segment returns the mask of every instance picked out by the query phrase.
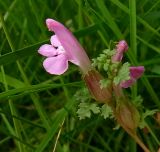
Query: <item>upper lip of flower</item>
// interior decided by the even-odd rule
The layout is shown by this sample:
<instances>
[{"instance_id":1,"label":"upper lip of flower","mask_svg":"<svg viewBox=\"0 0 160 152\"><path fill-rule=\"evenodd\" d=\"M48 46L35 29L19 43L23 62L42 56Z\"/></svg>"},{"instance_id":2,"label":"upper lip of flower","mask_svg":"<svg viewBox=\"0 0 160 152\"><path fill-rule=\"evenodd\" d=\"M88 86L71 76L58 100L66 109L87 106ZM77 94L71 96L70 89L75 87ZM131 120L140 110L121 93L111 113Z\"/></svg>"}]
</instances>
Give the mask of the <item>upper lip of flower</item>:
<instances>
[{"instance_id":1,"label":"upper lip of flower","mask_svg":"<svg viewBox=\"0 0 160 152\"><path fill-rule=\"evenodd\" d=\"M49 30L54 32L57 37L62 45L63 47L66 51L68 55L71 59L76 65L80 66L81 70L84 72L88 71L89 68L91 64L89 59L85 51L78 41L77 40L73 35L65 26L58 22L52 19L47 19L46 22L46 24Z\"/></svg>"}]
</instances>

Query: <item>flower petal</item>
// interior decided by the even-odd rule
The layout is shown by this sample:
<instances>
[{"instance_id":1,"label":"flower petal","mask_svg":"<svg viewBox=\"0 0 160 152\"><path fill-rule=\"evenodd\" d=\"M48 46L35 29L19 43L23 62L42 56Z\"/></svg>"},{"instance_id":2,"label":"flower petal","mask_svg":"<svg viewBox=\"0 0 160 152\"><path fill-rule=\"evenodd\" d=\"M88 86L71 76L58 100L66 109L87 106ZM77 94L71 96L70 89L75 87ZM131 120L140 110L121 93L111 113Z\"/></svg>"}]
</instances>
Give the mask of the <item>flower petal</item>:
<instances>
[{"instance_id":1,"label":"flower petal","mask_svg":"<svg viewBox=\"0 0 160 152\"><path fill-rule=\"evenodd\" d=\"M137 79L141 77L144 72L145 71L144 66L139 66L135 67L130 67L130 76L134 78L135 79Z\"/></svg>"},{"instance_id":2,"label":"flower petal","mask_svg":"<svg viewBox=\"0 0 160 152\"><path fill-rule=\"evenodd\" d=\"M52 19L47 19L46 22L47 26L49 30L54 32L56 35L58 39L62 45L68 56L68 59L74 63L78 63L76 64L79 65L82 71L85 73L90 69L91 65L90 61L85 51L74 36L73 35L64 25Z\"/></svg>"},{"instance_id":3,"label":"flower petal","mask_svg":"<svg viewBox=\"0 0 160 152\"><path fill-rule=\"evenodd\" d=\"M51 36L51 37L50 41L52 45L56 47L61 46L62 46L56 35L55 35Z\"/></svg>"},{"instance_id":4,"label":"flower petal","mask_svg":"<svg viewBox=\"0 0 160 152\"><path fill-rule=\"evenodd\" d=\"M47 57L51 57L57 55L57 51L53 46L48 44L45 44L43 45L39 48L38 53L42 55Z\"/></svg>"},{"instance_id":5,"label":"flower petal","mask_svg":"<svg viewBox=\"0 0 160 152\"><path fill-rule=\"evenodd\" d=\"M128 49L128 45L126 41L125 40L121 40L121 42L120 40L116 46L116 50L120 52L126 52Z\"/></svg>"},{"instance_id":6,"label":"flower petal","mask_svg":"<svg viewBox=\"0 0 160 152\"><path fill-rule=\"evenodd\" d=\"M112 57L112 61L115 62L120 62L122 60L123 56L123 52L119 52L117 51L115 55Z\"/></svg>"},{"instance_id":7,"label":"flower petal","mask_svg":"<svg viewBox=\"0 0 160 152\"><path fill-rule=\"evenodd\" d=\"M135 79L131 78L128 80L124 81L120 83L120 86L123 88L127 88L133 85L136 81Z\"/></svg>"},{"instance_id":8,"label":"flower petal","mask_svg":"<svg viewBox=\"0 0 160 152\"><path fill-rule=\"evenodd\" d=\"M44 60L43 65L46 71L51 74L60 75L64 73L68 68L68 61L67 56L63 55L65 54L61 54L55 57L50 57Z\"/></svg>"}]
</instances>

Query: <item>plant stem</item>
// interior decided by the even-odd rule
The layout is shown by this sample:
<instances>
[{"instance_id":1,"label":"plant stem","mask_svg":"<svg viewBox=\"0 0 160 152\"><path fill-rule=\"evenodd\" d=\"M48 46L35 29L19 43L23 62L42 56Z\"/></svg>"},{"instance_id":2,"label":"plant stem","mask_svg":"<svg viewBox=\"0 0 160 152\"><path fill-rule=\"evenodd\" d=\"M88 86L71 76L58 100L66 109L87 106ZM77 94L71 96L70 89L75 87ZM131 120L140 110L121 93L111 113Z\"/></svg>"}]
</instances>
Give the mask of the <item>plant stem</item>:
<instances>
[{"instance_id":1,"label":"plant stem","mask_svg":"<svg viewBox=\"0 0 160 152\"><path fill-rule=\"evenodd\" d=\"M137 135L135 129L134 131L127 128L121 123L118 121L119 123L128 134L133 138L142 149L146 152L150 152L150 151L146 146Z\"/></svg>"},{"instance_id":2,"label":"plant stem","mask_svg":"<svg viewBox=\"0 0 160 152\"><path fill-rule=\"evenodd\" d=\"M136 0L129 0L129 6L130 10L129 8L130 12L130 44L132 52L134 52L134 55L136 58L137 54L137 46L136 35L137 31L136 26Z\"/></svg>"},{"instance_id":3,"label":"plant stem","mask_svg":"<svg viewBox=\"0 0 160 152\"><path fill-rule=\"evenodd\" d=\"M136 59L137 55L137 46L136 35L137 31L136 26L136 0L129 0L129 4L130 18L130 43L131 49L133 53L133 57L135 57ZM137 95L137 85L134 85L132 88L132 95L134 99Z\"/></svg>"}]
</instances>

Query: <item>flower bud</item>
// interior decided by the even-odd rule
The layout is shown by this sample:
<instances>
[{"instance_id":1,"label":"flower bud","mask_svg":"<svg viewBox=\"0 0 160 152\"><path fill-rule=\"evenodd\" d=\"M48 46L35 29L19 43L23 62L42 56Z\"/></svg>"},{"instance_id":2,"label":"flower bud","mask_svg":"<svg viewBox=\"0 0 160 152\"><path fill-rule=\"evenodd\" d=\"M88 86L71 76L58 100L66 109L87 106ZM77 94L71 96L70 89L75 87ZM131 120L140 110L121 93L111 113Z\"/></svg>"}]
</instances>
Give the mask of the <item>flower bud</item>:
<instances>
[{"instance_id":1,"label":"flower bud","mask_svg":"<svg viewBox=\"0 0 160 152\"><path fill-rule=\"evenodd\" d=\"M117 121L118 121L120 125L122 125L123 128L126 128L130 130L134 130L138 127L140 119L140 116L138 111L134 105L130 102L128 102L120 101L118 106L116 108L116 115ZM120 100L122 100L121 98Z\"/></svg>"},{"instance_id":2,"label":"flower bud","mask_svg":"<svg viewBox=\"0 0 160 152\"><path fill-rule=\"evenodd\" d=\"M111 88L112 87L101 88L100 85L100 80L103 80L103 78L101 74L95 70L92 70L88 71L88 73L86 75L85 74L83 78L91 94L94 99L101 102L106 103L110 102L112 97Z\"/></svg>"},{"instance_id":3,"label":"flower bud","mask_svg":"<svg viewBox=\"0 0 160 152\"><path fill-rule=\"evenodd\" d=\"M124 52L126 52L128 49L128 45L126 41L125 40L121 40L121 42L120 40L116 46L116 54L112 57L112 61L115 62L120 62L122 60Z\"/></svg>"},{"instance_id":4,"label":"flower bud","mask_svg":"<svg viewBox=\"0 0 160 152\"><path fill-rule=\"evenodd\" d=\"M121 42L120 40L116 46L116 50L120 52L126 52L128 49L128 45L126 41L125 40L121 40Z\"/></svg>"}]
</instances>

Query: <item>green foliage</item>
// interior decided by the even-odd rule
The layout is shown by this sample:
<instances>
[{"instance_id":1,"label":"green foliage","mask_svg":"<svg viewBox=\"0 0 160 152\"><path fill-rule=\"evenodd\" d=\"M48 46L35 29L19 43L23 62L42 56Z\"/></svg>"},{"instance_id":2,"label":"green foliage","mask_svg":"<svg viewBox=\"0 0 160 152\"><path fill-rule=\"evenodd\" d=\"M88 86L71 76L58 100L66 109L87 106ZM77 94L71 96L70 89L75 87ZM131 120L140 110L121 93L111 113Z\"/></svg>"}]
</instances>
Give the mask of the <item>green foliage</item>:
<instances>
[{"instance_id":1,"label":"green foliage","mask_svg":"<svg viewBox=\"0 0 160 152\"><path fill-rule=\"evenodd\" d=\"M141 129L145 127L147 127L146 120L147 117L151 117L157 112L159 111L155 109L153 110L146 109L144 113L142 113L141 118L139 125L139 126Z\"/></svg>"},{"instance_id":2,"label":"green foliage","mask_svg":"<svg viewBox=\"0 0 160 152\"><path fill-rule=\"evenodd\" d=\"M94 59L93 60L92 66L97 67L98 69L98 70L106 72L107 78L109 79L104 79L100 81L101 87L101 88L105 88L106 87L110 84L111 84L111 80L113 79L113 83L116 85L117 85L121 82L127 80L131 79L130 78L130 73L129 75L130 71L129 70L130 64L127 62L122 65L120 64L122 63L118 62L113 63L112 61L112 57L115 53L115 50L111 50L108 49L104 50L102 54L98 55L100 56ZM113 74L113 70L116 75L115 77Z\"/></svg>"},{"instance_id":3,"label":"green foliage","mask_svg":"<svg viewBox=\"0 0 160 152\"><path fill-rule=\"evenodd\" d=\"M109 118L113 118L113 112L111 108L112 107L110 107L106 104L105 104L101 106L99 106L99 105L95 103L90 103L82 102L79 104L79 108L77 112L78 116L80 120L87 118L91 118L91 114L93 113L94 114L99 114L100 117L101 115L104 119Z\"/></svg>"},{"instance_id":4,"label":"green foliage","mask_svg":"<svg viewBox=\"0 0 160 152\"><path fill-rule=\"evenodd\" d=\"M139 95L135 97L132 101L135 106L140 109L144 108L143 107L142 102L143 102L143 98Z\"/></svg>"},{"instance_id":5,"label":"green foliage","mask_svg":"<svg viewBox=\"0 0 160 152\"><path fill-rule=\"evenodd\" d=\"M91 100L91 96L87 88L85 87L81 89L76 92L74 96L74 100L75 100L79 102L87 102Z\"/></svg>"},{"instance_id":6,"label":"green foliage","mask_svg":"<svg viewBox=\"0 0 160 152\"><path fill-rule=\"evenodd\" d=\"M106 104L104 104L101 108L101 116L105 118L103 119L109 118L113 118L113 112L111 108L112 107L110 107Z\"/></svg>"},{"instance_id":7,"label":"green foliage","mask_svg":"<svg viewBox=\"0 0 160 152\"><path fill-rule=\"evenodd\" d=\"M99 114L100 117L101 115L104 119L109 118L113 118L113 113L111 108L106 104L102 105L98 105L98 104L94 102L89 102L91 101L91 97L87 88L82 88L81 90L77 91L74 97L75 100L79 102L77 113L78 116L80 120L87 118L91 118L92 113L95 114Z\"/></svg>"},{"instance_id":8,"label":"green foliage","mask_svg":"<svg viewBox=\"0 0 160 152\"><path fill-rule=\"evenodd\" d=\"M116 77L115 76L113 81L115 85L116 85L123 81L131 79L130 78L130 74L129 76L130 73L129 68L130 64L127 62L123 64L119 70Z\"/></svg>"},{"instance_id":9,"label":"green foliage","mask_svg":"<svg viewBox=\"0 0 160 152\"><path fill-rule=\"evenodd\" d=\"M93 61L92 65L93 67L97 67L98 69L98 70L102 71L102 70L106 72L108 72L109 68L111 64L111 57L115 54L115 50L111 50L108 49L104 50L102 54L98 55L100 56L92 60Z\"/></svg>"},{"instance_id":10,"label":"green foliage","mask_svg":"<svg viewBox=\"0 0 160 152\"><path fill-rule=\"evenodd\" d=\"M79 104L79 108L77 112L78 116L80 120L83 119L87 118L86 117L90 118L91 117L91 113L92 111L95 115L96 114L100 113L100 110L98 106L96 105L98 104L92 103L83 103L83 102Z\"/></svg>"}]
</instances>

